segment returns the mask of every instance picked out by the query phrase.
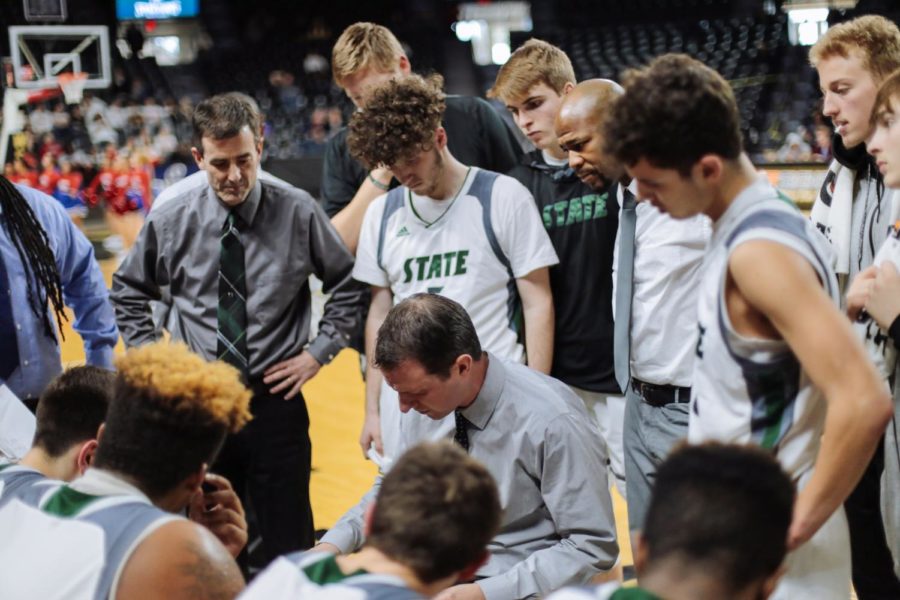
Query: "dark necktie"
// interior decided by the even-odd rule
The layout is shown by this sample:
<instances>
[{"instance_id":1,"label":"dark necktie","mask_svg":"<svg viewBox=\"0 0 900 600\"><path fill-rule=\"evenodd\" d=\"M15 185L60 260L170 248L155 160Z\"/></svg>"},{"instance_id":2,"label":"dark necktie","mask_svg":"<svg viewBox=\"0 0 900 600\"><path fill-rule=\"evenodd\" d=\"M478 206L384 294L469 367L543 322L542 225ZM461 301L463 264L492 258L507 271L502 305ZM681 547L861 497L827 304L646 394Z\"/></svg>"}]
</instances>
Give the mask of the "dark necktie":
<instances>
[{"instance_id":1,"label":"dark necktie","mask_svg":"<svg viewBox=\"0 0 900 600\"><path fill-rule=\"evenodd\" d=\"M455 410L455 420L456 426L454 436L454 441L467 452L469 451L469 443L467 427L468 427L468 420L463 416L459 410Z\"/></svg>"},{"instance_id":2,"label":"dark necktie","mask_svg":"<svg viewBox=\"0 0 900 600\"><path fill-rule=\"evenodd\" d=\"M5 262L0 252L0 379L6 380L19 367L19 354L15 322L12 312L11 293L11 287Z\"/></svg>"},{"instance_id":3,"label":"dark necktie","mask_svg":"<svg viewBox=\"0 0 900 600\"><path fill-rule=\"evenodd\" d=\"M630 378L630 332L633 291L633 276L636 222L636 202L632 193L623 188L623 204L621 216L621 234L619 246L616 281L614 336L614 365L616 378L624 394Z\"/></svg>"},{"instance_id":4,"label":"dark necktie","mask_svg":"<svg viewBox=\"0 0 900 600\"><path fill-rule=\"evenodd\" d=\"M220 239L220 258L218 284L217 331L217 358L235 366L246 378L248 371L248 359L246 335L247 327L245 268L244 251L236 224L237 218L233 210L227 217Z\"/></svg>"}]
</instances>

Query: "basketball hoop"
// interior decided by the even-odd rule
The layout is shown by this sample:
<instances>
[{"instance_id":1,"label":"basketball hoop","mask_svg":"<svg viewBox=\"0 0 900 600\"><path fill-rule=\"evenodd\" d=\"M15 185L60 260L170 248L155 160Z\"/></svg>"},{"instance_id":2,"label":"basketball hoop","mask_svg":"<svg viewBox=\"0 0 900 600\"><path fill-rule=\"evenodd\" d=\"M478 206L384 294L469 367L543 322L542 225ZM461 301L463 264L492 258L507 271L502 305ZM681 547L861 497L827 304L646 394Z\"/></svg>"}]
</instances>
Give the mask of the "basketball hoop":
<instances>
[{"instance_id":1,"label":"basketball hoop","mask_svg":"<svg viewBox=\"0 0 900 600\"><path fill-rule=\"evenodd\" d=\"M62 73L58 75L58 83L63 92L67 104L77 104L81 101L85 85L87 81L87 73L83 72L73 72L69 73Z\"/></svg>"}]
</instances>

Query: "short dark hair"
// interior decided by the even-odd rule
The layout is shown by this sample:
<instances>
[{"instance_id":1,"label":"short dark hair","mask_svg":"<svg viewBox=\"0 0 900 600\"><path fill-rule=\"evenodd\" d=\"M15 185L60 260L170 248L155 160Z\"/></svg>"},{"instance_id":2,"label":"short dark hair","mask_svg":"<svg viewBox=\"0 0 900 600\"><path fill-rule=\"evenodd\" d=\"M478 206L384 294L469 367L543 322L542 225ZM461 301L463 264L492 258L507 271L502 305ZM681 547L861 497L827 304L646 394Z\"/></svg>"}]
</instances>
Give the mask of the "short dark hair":
<instances>
[{"instance_id":1,"label":"short dark hair","mask_svg":"<svg viewBox=\"0 0 900 600\"><path fill-rule=\"evenodd\" d=\"M375 349L374 363L379 369L392 370L406 360L414 360L420 363L427 373L444 378L449 377L451 367L460 355L469 354L476 361L481 359L482 349L474 326L468 314L460 304L448 298L435 294L418 293L405 299L391 309L378 331Z\"/></svg>"},{"instance_id":2,"label":"short dark hair","mask_svg":"<svg viewBox=\"0 0 900 600\"><path fill-rule=\"evenodd\" d=\"M33 445L41 449L52 458L58 458L74 446L96 438L98 429L104 421L113 392L115 374L105 369L89 365L73 367L63 372L50 383L42 394L36 409L36 428Z\"/></svg>"},{"instance_id":3,"label":"short dark hair","mask_svg":"<svg viewBox=\"0 0 900 600\"><path fill-rule=\"evenodd\" d=\"M647 548L647 570L652 570L654 563L674 559L714 574L730 592L739 591L755 580L774 574L785 559L788 527L791 521L795 492L792 482L774 458L755 447L709 443L695 446L685 446L673 452L658 470L642 534Z\"/></svg>"},{"instance_id":4,"label":"short dark hair","mask_svg":"<svg viewBox=\"0 0 900 600\"><path fill-rule=\"evenodd\" d=\"M130 350L116 361L118 371L114 393L96 455L95 466L130 476L151 499L164 495L201 467L202 463L211 463L229 432L236 432L250 419L249 404L251 394L242 384L237 370L223 362L207 362L180 343L158 342Z\"/></svg>"},{"instance_id":5,"label":"short dark hair","mask_svg":"<svg viewBox=\"0 0 900 600\"><path fill-rule=\"evenodd\" d=\"M626 72L623 84L626 92L613 105L604 126L605 150L627 166L632 166L643 158L658 168L677 169L682 176L687 176L702 156L712 153L730 160L738 158L743 150L739 110L731 87L717 72L691 57L681 54L666 54L655 59L647 67Z\"/></svg>"},{"instance_id":6,"label":"short dark hair","mask_svg":"<svg viewBox=\"0 0 900 600\"><path fill-rule=\"evenodd\" d=\"M229 138L239 134L244 125L249 127L256 141L260 141L262 119L257 105L250 97L245 94L237 92L230 92L211 97L200 102L194 109L192 115L192 121L194 140L194 146L202 153L202 138L207 137L217 140Z\"/></svg>"},{"instance_id":7,"label":"short dark hair","mask_svg":"<svg viewBox=\"0 0 900 600\"><path fill-rule=\"evenodd\" d=\"M485 467L453 443L444 442L418 444L403 454L384 478L375 503L367 544L412 569L421 581L428 584L462 570L481 558L489 541L496 535L500 525L501 507L496 484Z\"/></svg>"},{"instance_id":8,"label":"short dark hair","mask_svg":"<svg viewBox=\"0 0 900 600\"><path fill-rule=\"evenodd\" d=\"M445 108L445 99L442 90L443 78L435 73L427 78L412 74L405 77L387 82L374 90L366 103L365 109L355 112L348 125L347 145L352 155L370 169L382 164L389 166L408 159L433 148L437 129L441 124Z\"/></svg>"}]
</instances>

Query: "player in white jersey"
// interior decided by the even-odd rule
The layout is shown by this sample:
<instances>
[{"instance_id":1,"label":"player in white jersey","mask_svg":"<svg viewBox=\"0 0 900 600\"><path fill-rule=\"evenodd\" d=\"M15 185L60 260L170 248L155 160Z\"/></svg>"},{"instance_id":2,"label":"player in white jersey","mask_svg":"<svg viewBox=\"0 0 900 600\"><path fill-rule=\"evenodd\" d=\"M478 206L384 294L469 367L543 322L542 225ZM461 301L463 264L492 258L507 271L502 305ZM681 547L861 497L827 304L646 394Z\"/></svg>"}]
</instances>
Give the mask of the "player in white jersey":
<instances>
[{"instance_id":1,"label":"player in white jersey","mask_svg":"<svg viewBox=\"0 0 900 600\"><path fill-rule=\"evenodd\" d=\"M200 487L206 479L206 464L210 464L228 432L238 430L249 418L250 393L242 386L237 370L222 363L207 363L181 344L156 343L131 350L117 361L118 376L92 465L80 479L44 494L33 507L16 498L0 510L0 528L4 533L0 551L3 573L0 595L18 598L157 598L201 600L207 598L234 597L244 586L243 580L234 558L247 542L246 525L239 507L225 505L236 496L229 488L203 494ZM176 515L189 508L191 520Z\"/></svg>"},{"instance_id":2,"label":"player in white jersey","mask_svg":"<svg viewBox=\"0 0 900 600\"><path fill-rule=\"evenodd\" d=\"M92 461L97 445L96 437L104 418L113 392L114 374L102 368L86 365L68 369L53 380L42 394L37 407L35 438L31 447L18 464L0 465L0 508L17 497L32 505L50 487L58 487L60 481L69 481L84 473Z\"/></svg>"},{"instance_id":3,"label":"player in white jersey","mask_svg":"<svg viewBox=\"0 0 900 600\"><path fill-rule=\"evenodd\" d=\"M688 439L756 443L772 451L800 488L789 533L788 571L774 598L846 598L849 593L849 539L841 505L862 474L889 419L891 407L888 394L862 346L838 308L836 285L821 239L758 174L741 147L740 120L733 92L721 76L701 63L684 55L666 55L627 77L625 95L616 103L606 127L609 151L621 161L638 184L638 195L678 219L704 213L715 223L705 262L698 307L699 326Z\"/></svg>"},{"instance_id":4,"label":"player in white jersey","mask_svg":"<svg viewBox=\"0 0 900 600\"><path fill-rule=\"evenodd\" d=\"M462 164L448 151L446 133L440 123L444 105L439 78L427 80L413 74L401 80L392 80L372 93L364 111L355 114L349 125L348 143L352 153L366 165L386 164L403 185L376 199L365 215L353 277L372 286L372 299L366 326L367 351L374 342L377 330L392 305L418 292L438 293L458 301L469 313L485 349L509 360L526 361L532 368L549 373L552 361L554 314L547 267L559 262L528 189L510 177ZM377 450L387 456L394 455L402 421L396 396L383 382L378 369L367 367L366 422L360 442L365 453L373 441ZM452 418L437 427L453 425ZM421 419L429 428L436 425Z\"/></svg>"},{"instance_id":5,"label":"player in white jersey","mask_svg":"<svg viewBox=\"0 0 900 600\"><path fill-rule=\"evenodd\" d=\"M418 600L434 596L457 582L470 580L487 558L487 545L500 527L501 509L497 487L488 470L458 446L445 442L418 444L405 452L383 480L374 504L366 515L366 544L358 553L338 556L320 551L302 552L279 558L254 580L242 596L242 600L292 600L328 598L347 600Z\"/></svg>"}]
</instances>

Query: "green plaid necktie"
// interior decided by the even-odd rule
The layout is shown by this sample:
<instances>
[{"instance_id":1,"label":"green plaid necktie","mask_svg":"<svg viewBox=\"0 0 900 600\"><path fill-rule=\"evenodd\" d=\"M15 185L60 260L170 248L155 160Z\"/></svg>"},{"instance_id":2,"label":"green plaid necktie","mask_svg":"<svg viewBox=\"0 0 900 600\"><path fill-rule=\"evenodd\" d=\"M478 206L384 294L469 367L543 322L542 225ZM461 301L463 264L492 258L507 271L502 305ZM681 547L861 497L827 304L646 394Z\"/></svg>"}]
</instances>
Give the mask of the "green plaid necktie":
<instances>
[{"instance_id":1,"label":"green plaid necktie","mask_svg":"<svg viewBox=\"0 0 900 600\"><path fill-rule=\"evenodd\" d=\"M236 216L233 210L228 215L220 239L220 258L218 284L217 331L217 358L235 366L246 377L248 370L248 358L246 336L247 325L245 268L244 251L236 224Z\"/></svg>"}]
</instances>

